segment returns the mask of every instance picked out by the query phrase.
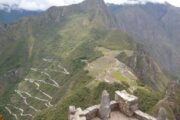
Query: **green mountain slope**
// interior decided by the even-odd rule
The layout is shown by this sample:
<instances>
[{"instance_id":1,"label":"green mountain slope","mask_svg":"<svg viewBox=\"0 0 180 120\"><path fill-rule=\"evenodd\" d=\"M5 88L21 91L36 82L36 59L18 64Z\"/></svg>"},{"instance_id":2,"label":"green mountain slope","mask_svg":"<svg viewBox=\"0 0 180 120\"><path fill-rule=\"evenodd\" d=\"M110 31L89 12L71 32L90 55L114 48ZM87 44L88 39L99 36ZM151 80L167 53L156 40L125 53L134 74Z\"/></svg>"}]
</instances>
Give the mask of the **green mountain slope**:
<instances>
[{"instance_id":1,"label":"green mountain slope","mask_svg":"<svg viewBox=\"0 0 180 120\"><path fill-rule=\"evenodd\" d=\"M0 101L3 105L0 105L0 111L6 119L31 120L67 120L67 109L69 105L73 104L84 108L90 105L95 104L99 101L99 96L103 89L107 89L111 94L111 98L114 91L125 89L132 93L136 93L141 99L145 99L148 104L143 104L142 109L148 111L162 98L163 92L169 81L169 77L165 75L155 61L149 57L147 53L140 50L138 46L128 34L114 28L116 24L115 20L107 8L103 0L87 0L80 4L63 7L53 7L36 17L24 18L20 21L8 27L5 33L13 38L14 43L6 45L8 47L2 48L5 52L0 57L1 58L0 62L2 74L0 75L10 76L8 81L14 81L8 87L4 88L6 91L2 93L3 97ZM98 63L99 59L102 64L106 64L106 60L110 60L112 65L116 65L116 61L118 63L110 74L111 78L115 81L108 83L101 77L96 80L96 76L92 75L90 70L85 68L90 64ZM123 73L118 66L126 66L121 69L133 73L133 77ZM144 97L139 94L142 90L144 94L148 93L147 97ZM132 62L133 58L137 58L138 62ZM95 71L99 67L95 65ZM121 56L123 52L126 56ZM101 70L96 73L101 74ZM104 57L109 59L103 60ZM107 65L107 69L111 69ZM12 74L8 73L12 70ZM103 70L106 70L105 65Z\"/></svg>"},{"instance_id":2,"label":"green mountain slope","mask_svg":"<svg viewBox=\"0 0 180 120\"><path fill-rule=\"evenodd\" d=\"M179 58L180 60L180 51L179 47L176 46L179 45L179 27L180 15L179 13L180 9L177 7L172 6L169 4L162 4L148 3L144 5L130 5L110 6L109 7L116 17L118 25L120 29L127 32L133 37L134 37L135 41L142 44L146 47L146 49L155 60L167 71L178 78L179 77L180 65Z\"/></svg>"}]
</instances>

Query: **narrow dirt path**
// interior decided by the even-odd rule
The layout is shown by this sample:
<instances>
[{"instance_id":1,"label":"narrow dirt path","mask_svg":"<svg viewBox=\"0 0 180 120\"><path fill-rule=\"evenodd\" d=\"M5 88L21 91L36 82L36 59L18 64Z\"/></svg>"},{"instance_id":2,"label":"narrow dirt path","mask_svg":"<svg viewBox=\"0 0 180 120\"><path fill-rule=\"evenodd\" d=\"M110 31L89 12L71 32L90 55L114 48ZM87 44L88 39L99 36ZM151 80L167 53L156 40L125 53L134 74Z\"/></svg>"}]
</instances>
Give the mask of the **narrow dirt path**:
<instances>
[{"instance_id":1,"label":"narrow dirt path","mask_svg":"<svg viewBox=\"0 0 180 120\"><path fill-rule=\"evenodd\" d=\"M19 111L20 111L20 116L27 117L33 117L33 115L31 114L24 114L24 110L21 108L8 104L9 108L11 106L12 107Z\"/></svg>"},{"instance_id":2,"label":"narrow dirt path","mask_svg":"<svg viewBox=\"0 0 180 120\"><path fill-rule=\"evenodd\" d=\"M11 115L17 120L18 118L16 114L11 111L9 107L6 106L5 108L9 113Z\"/></svg>"},{"instance_id":3,"label":"narrow dirt path","mask_svg":"<svg viewBox=\"0 0 180 120\"><path fill-rule=\"evenodd\" d=\"M40 91L40 93L41 93L50 99L52 99L52 97L48 94L44 92L40 89L40 84L34 81L38 81L46 84L52 85L51 84L44 82L42 81L44 80L39 80L27 79L26 77L25 81L27 81L33 84L35 84L36 88L36 90Z\"/></svg>"},{"instance_id":4,"label":"narrow dirt path","mask_svg":"<svg viewBox=\"0 0 180 120\"><path fill-rule=\"evenodd\" d=\"M15 91L23 100L26 105L30 108L36 112L40 112L41 111L32 106L27 102L27 97L23 96L23 94L21 93L24 93L18 90L15 90Z\"/></svg>"},{"instance_id":5,"label":"narrow dirt path","mask_svg":"<svg viewBox=\"0 0 180 120\"><path fill-rule=\"evenodd\" d=\"M54 87L58 89L60 88L60 86L57 81L52 78L52 76L47 72L58 72L67 75L71 74L69 73L71 72L67 72L69 71L59 63L57 65L57 69L51 69L45 68L47 69L42 70L38 68L31 68L30 70L34 72L36 72L42 76L43 76L48 79L41 80L29 78L26 78L23 80L27 82L27 84L34 84L36 88L35 89L40 92L40 94L44 95L45 97L46 98L41 98L37 96L34 96L30 93L26 91L20 90L19 89L15 90L15 93L22 98L24 104L29 108L36 112L38 112L42 111L38 109L34 106L29 103L28 103L27 99L29 98L34 99L41 102L42 103L48 108L54 106L51 103L53 97L47 93L47 92L40 89L41 85L44 84L48 85L52 87ZM34 117L33 114L27 113L24 112L26 111L22 108L14 105L8 104L5 107L5 108L8 112L11 115L17 120L18 120L18 115L12 112L14 111L11 110L17 110L19 114L19 116L25 117L29 117L33 118ZM50 63L57 62L59 62L52 59L49 59L43 58L43 61Z\"/></svg>"}]
</instances>

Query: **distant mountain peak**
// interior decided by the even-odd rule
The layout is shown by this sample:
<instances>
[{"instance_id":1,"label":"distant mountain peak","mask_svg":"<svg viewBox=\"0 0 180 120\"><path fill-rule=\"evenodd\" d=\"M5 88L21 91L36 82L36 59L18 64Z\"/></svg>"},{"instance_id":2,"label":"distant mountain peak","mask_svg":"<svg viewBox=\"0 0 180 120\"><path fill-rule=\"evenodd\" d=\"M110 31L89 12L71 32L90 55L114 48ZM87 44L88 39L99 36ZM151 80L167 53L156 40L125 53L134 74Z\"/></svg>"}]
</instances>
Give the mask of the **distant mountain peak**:
<instances>
[{"instance_id":1,"label":"distant mountain peak","mask_svg":"<svg viewBox=\"0 0 180 120\"><path fill-rule=\"evenodd\" d=\"M85 0L84 2L87 6L95 8L93 7L100 7L105 6L105 4L104 0Z\"/></svg>"},{"instance_id":2,"label":"distant mountain peak","mask_svg":"<svg viewBox=\"0 0 180 120\"><path fill-rule=\"evenodd\" d=\"M41 13L43 11L30 11L19 8L17 4L10 5L6 4L0 4L0 23L7 24L12 23L17 21L21 18L27 16L35 16Z\"/></svg>"},{"instance_id":3,"label":"distant mountain peak","mask_svg":"<svg viewBox=\"0 0 180 120\"><path fill-rule=\"evenodd\" d=\"M19 8L17 4L10 5L6 4L0 4L0 10L3 10L7 12L11 12L13 10L19 10Z\"/></svg>"},{"instance_id":4,"label":"distant mountain peak","mask_svg":"<svg viewBox=\"0 0 180 120\"><path fill-rule=\"evenodd\" d=\"M105 4L104 0L85 0L85 2L98 3L100 3L103 4L101 3Z\"/></svg>"},{"instance_id":5,"label":"distant mountain peak","mask_svg":"<svg viewBox=\"0 0 180 120\"><path fill-rule=\"evenodd\" d=\"M121 5L132 5L137 4L144 5L149 3L156 4L160 4L171 5L169 3L165 1L162 1L158 2L160 1L150 0L126 0L118 4Z\"/></svg>"}]
</instances>

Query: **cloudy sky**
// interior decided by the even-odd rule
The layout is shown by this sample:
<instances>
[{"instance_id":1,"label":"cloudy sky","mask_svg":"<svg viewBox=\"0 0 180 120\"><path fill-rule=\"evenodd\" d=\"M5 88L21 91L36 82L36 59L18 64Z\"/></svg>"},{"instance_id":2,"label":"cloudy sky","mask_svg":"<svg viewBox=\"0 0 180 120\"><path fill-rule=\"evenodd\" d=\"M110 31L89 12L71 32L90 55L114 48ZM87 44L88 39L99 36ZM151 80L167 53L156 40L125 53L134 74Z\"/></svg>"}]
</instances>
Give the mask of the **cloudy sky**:
<instances>
[{"instance_id":1,"label":"cloudy sky","mask_svg":"<svg viewBox=\"0 0 180 120\"><path fill-rule=\"evenodd\" d=\"M68 5L70 4L82 2L84 0L0 0L0 4L8 4L10 5L17 4L19 8L21 8L29 10L45 10L51 6L59 6ZM180 0L138 0L144 2L149 1L162 3L167 2L175 6L180 7ZM127 2L128 0L105 0L108 3L122 4ZM133 0L129 0L130 1L135 1Z\"/></svg>"}]
</instances>

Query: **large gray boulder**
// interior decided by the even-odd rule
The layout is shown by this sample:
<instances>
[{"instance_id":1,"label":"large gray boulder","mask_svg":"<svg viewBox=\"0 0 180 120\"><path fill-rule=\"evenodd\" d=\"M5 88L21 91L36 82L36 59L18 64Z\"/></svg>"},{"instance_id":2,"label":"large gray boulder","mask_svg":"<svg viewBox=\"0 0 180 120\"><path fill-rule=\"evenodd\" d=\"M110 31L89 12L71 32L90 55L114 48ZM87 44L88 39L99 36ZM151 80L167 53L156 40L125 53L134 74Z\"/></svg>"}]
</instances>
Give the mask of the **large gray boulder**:
<instances>
[{"instance_id":1,"label":"large gray boulder","mask_svg":"<svg viewBox=\"0 0 180 120\"><path fill-rule=\"evenodd\" d=\"M102 120L108 120L110 117L111 110L110 105L110 99L109 94L105 89L102 94L100 107L99 111L100 117Z\"/></svg>"},{"instance_id":2,"label":"large gray boulder","mask_svg":"<svg viewBox=\"0 0 180 120\"><path fill-rule=\"evenodd\" d=\"M163 107L161 108L160 109L158 115L157 120L167 120L166 111Z\"/></svg>"}]
</instances>

